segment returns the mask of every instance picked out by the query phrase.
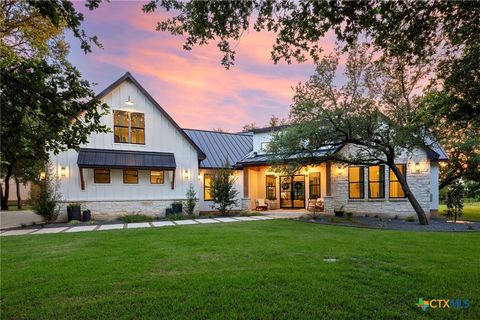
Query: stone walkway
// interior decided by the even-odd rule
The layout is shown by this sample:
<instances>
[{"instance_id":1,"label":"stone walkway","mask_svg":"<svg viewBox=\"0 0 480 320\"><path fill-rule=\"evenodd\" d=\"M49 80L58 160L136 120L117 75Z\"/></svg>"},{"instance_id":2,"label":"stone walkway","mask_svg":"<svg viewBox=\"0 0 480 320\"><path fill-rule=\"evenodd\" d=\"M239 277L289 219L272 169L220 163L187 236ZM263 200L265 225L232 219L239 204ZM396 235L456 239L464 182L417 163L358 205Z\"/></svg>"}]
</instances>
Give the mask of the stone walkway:
<instances>
[{"instance_id":1,"label":"stone walkway","mask_svg":"<svg viewBox=\"0 0 480 320\"><path fill-rule=\"evenodd\" d=\"M86 225L67 227L51 227L31 229L21 229L4 231L0 232L0 236L26 235L47 234L62 233L83 232L100 231L120 229L129 229L146 228L163 227L183 225L226 223L250 221L258 221L275 219L274 217L264 216L251 216L249 217L213 218L186 220L164 221L160 221L137 223L113 224Z\"/></svg>"}]
</instances>

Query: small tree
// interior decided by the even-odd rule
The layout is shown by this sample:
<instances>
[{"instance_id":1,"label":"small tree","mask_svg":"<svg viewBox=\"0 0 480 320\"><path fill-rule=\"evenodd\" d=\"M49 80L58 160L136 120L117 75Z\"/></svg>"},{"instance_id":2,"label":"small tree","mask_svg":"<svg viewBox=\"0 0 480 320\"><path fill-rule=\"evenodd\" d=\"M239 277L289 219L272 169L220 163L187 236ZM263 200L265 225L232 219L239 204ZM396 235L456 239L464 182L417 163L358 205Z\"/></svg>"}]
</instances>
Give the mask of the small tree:
<instances>
[{"instance_id":1,"label":"small tree","mask_svg":"<svg viewBox=\"0 0 480 320\"><path fill-rule=\"evenodd\" d=\"M192 183L190 183L189 187L186 194L187 199L185 203L185 210L187 215L189 215L189 216L194 214L195 207L198 200L196 192Z\"/></svg>"},{"instance_id":2,"label":"small tree","mask_svg":"<svg viewBox=\"0 0 480 320\"><path fill-rule=\"evenodd\" d=\"M444 215L449 218L453 217L456 224L457 217L461 216L463 212L464 184L458 180L449 186L447 194L447 203L446 201L447 209L444 214Z\"/></svg>"},{"instance_id":3,"label":"small tree","mask_svg":"<svg viewBox=\"0 0 480 320\"><path fill-rule=\"evenodd\" d=\"M57 203L61 200L61 196L58 190L59 186L58 178L54 173L53 167L49 164L47 167L48 170L44 179L38 182L38 189L35 191L32 190L32 203L35 213L43 217L46 223L50 223L56 221L59 214Z\"/></svg>"},{"instance_id":4,"label":"small tree","mask_svg":"<svg viewBox=\"0 0 480 320\"><path fill-rule=\"evenodd\" d=\"M225 167L215 170L212 176L212 188L213 186L212 194L214 205L212 205L212 208L216 209L223 215L227 214L233 206L237 204L236 196L240 193L236 190L234 185L237 179L234 170L231 169L230 163L227 159L224 166Z\"/></svg>"}]
</instances>

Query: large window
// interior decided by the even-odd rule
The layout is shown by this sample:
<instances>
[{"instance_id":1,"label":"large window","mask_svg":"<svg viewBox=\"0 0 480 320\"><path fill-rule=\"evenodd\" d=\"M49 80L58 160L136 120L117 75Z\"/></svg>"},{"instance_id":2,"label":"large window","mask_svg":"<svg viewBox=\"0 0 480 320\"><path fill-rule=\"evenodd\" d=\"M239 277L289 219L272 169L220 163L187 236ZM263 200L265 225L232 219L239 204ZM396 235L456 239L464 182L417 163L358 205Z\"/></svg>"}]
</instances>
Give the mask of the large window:
<instances>
[{"instance_id":1,"label":"large window","mask_svg":"<svg viewBox=\"0 0 480 320\"><path fill-rule=\"evenodd\" d=\"M208 174L204 174L204 199L205 201L209 201L213 200L213 190L212 175Z\"/></svg>"},{"instance_id":2,"label":"large window","mask_svg":"<svg viewBox=\"0 0 480 320\"><path fill-rule=\"evenodd\" d=\"M139 113L116 110L114 110L114 141L117 143L144 144L145 144L145 121L143 113Z\"/></svg>"},{"instance_id":3,"label":"large window","mask_svg":"<svg viewBox=\"0 0 480 320\"><path fill-rule=\"evenodd\" d=\"M348 168L349 182L349 198L352 199L363 199L364 197L364 168L362 167L357 166L353 166Z\"/></svg>"},{"instance_id":4,"label":"large window","mask_svg":"<svg viewBox=\"0 0 480 320\"><path fill-rule=\"evenodd\" d=\"M375 166L369 166L368 172L369 182L368 180L369 189L368 187L369 193L369 198L385 198L385 167L382 165L377 165Z\"/></svg>"},{"instance_id":5,"label":"large window","mask_svg":"<svg viewBox=\"0 0 480 320\"><path fill-rule=\"evenodd\" d=\"M164 171L156 171L152 170L151 172L150 170L150 183L153 184L164 184Z\"/></svg>"},{"instance_id":6,"label":"large window","mask_svg":"<svg viewBox=\"0 0 480 320\"><path fill-rule=\"evenodd\" d=\"M320 172L314 172L309 174L309 198L312 199L320 198L321 196L321 185Z\"/></svg>"},{"instance_id":7,"label":"large window","mask_svg":"<svg viewBox=\"0 0 480 320\"><path fill-rule=\"evenodd\" d=\"M138 170L134 170L126 169L124 170L123 171L123 183L126 184L138 184Z\"/></svg>"},{"instance_id":8,"label":"large window","mask_svg":"<svg viewBox=\"0 0 480 320\"><path fill-rule=\"evenodd\" d=\"M110 183L110 170L108 169L94 169L94 183Z\"/></svg>"},{"instance_id":9,"label":"large window","mask_svg":"<svg viewBox=\"0 0 480 320\"><path fill-rule=\"evenodd\" d=\"M391 169L390 168L389 178L390 182L389 183L389 194L390 198L405 198L406 196L402 188L400 183L395 175ZM397 164L396 166L400 171L405 179L406 179L406 164Z\"/></svg>"},{"instance_id":10,"label":"large window","mask_svg":"<svg viewBox=\"0 0 480 320\"><path fill-rule=\"evenodd\" d=\"M273 175L267 175L266 178L266 198L269 200L276 200L276 177Z\"/></svg>"}]
</instances>

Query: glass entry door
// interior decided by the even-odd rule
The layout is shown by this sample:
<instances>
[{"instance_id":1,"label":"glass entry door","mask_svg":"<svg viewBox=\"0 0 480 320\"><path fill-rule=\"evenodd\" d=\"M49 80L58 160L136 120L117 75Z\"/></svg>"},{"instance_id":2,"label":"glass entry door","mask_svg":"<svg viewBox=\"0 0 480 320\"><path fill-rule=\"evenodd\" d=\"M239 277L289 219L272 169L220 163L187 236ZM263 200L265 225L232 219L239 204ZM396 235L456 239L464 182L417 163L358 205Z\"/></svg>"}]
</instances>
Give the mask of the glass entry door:
<instances>
[{"instance_id":1,"label":"glass entry door","mask_svg":"<svg viewBox=\"0 0 480 320\"><path fill-rule=\"evenodd\" d=\"M281 187L280 196L281 194L280 204L281 208L305 208L305 175L295 175L293 176L280 176L280 189Z\"/></svg>"}]
</instances>

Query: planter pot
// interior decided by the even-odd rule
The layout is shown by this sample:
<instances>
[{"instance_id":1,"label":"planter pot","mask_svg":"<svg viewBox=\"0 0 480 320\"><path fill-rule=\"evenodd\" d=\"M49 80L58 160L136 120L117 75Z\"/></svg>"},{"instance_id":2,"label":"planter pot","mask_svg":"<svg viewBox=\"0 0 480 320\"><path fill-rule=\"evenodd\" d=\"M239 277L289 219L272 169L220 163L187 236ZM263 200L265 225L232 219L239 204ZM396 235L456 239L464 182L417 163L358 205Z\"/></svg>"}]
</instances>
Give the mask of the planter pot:
<instances>
[{"instance_id":1,"label":"planter pot","mask_svg":"<svg viewBox=\"0 0 480 320\"><path fill-rule=\"evenodd\" d=\"M267 200L269 210L270 209L275 209L277 208L277 204L276 200Z\"/></svg>"},{"instance_id":2,"label":"planter pot","mask_svg":"<svg viewBox=\"0 0 480 320\"><path fill-rule=\"evenodd\" d=\"M91 211L89 210L85 210L84 212L83 210L82 217L82 221L90 221L91 219Z\"/></svg>"},{"instance_id":3,"label":"planter pot","mask_svg":"<svg viewBox=\"0 0 480 320\"><path fill-rule=\"evenodd\" d=\"M81 208L79 207L75 207L71 208L67 208L68 220L69 221L73 220L77 220L80 221L81 219Z\"/></svg>"},{"instance_id":4,"label":"planter pot","mask_svg":"<svg viewBox=\"0 0 480 320\"><path fill-rule=\"evenodd\" d=\"M173 213L173 212L172 208L166 208L166 216L172 215Z\"/></svg>"},{"instance_id":5,"label":"planter pot","mask_svg":"<svg viewBox=\"0 0 480 320\"><path fill-rule=\"evenodd\" d=\"M173 203L172 205L172 209L174 214L178 214L182 213L182 204L180 203L176 204L178 203Z\"/></svg>"},{"instance_id":6,"label":"planter pot","mask_svg":"<svg viewBox=\"0 0 480 320\"><path fill-rule=\"evenodd\" d=\"M340 211L336 210L334 212L336 217L343 217L344 215L344 211Z\"/></svg>"}]
</instances>

